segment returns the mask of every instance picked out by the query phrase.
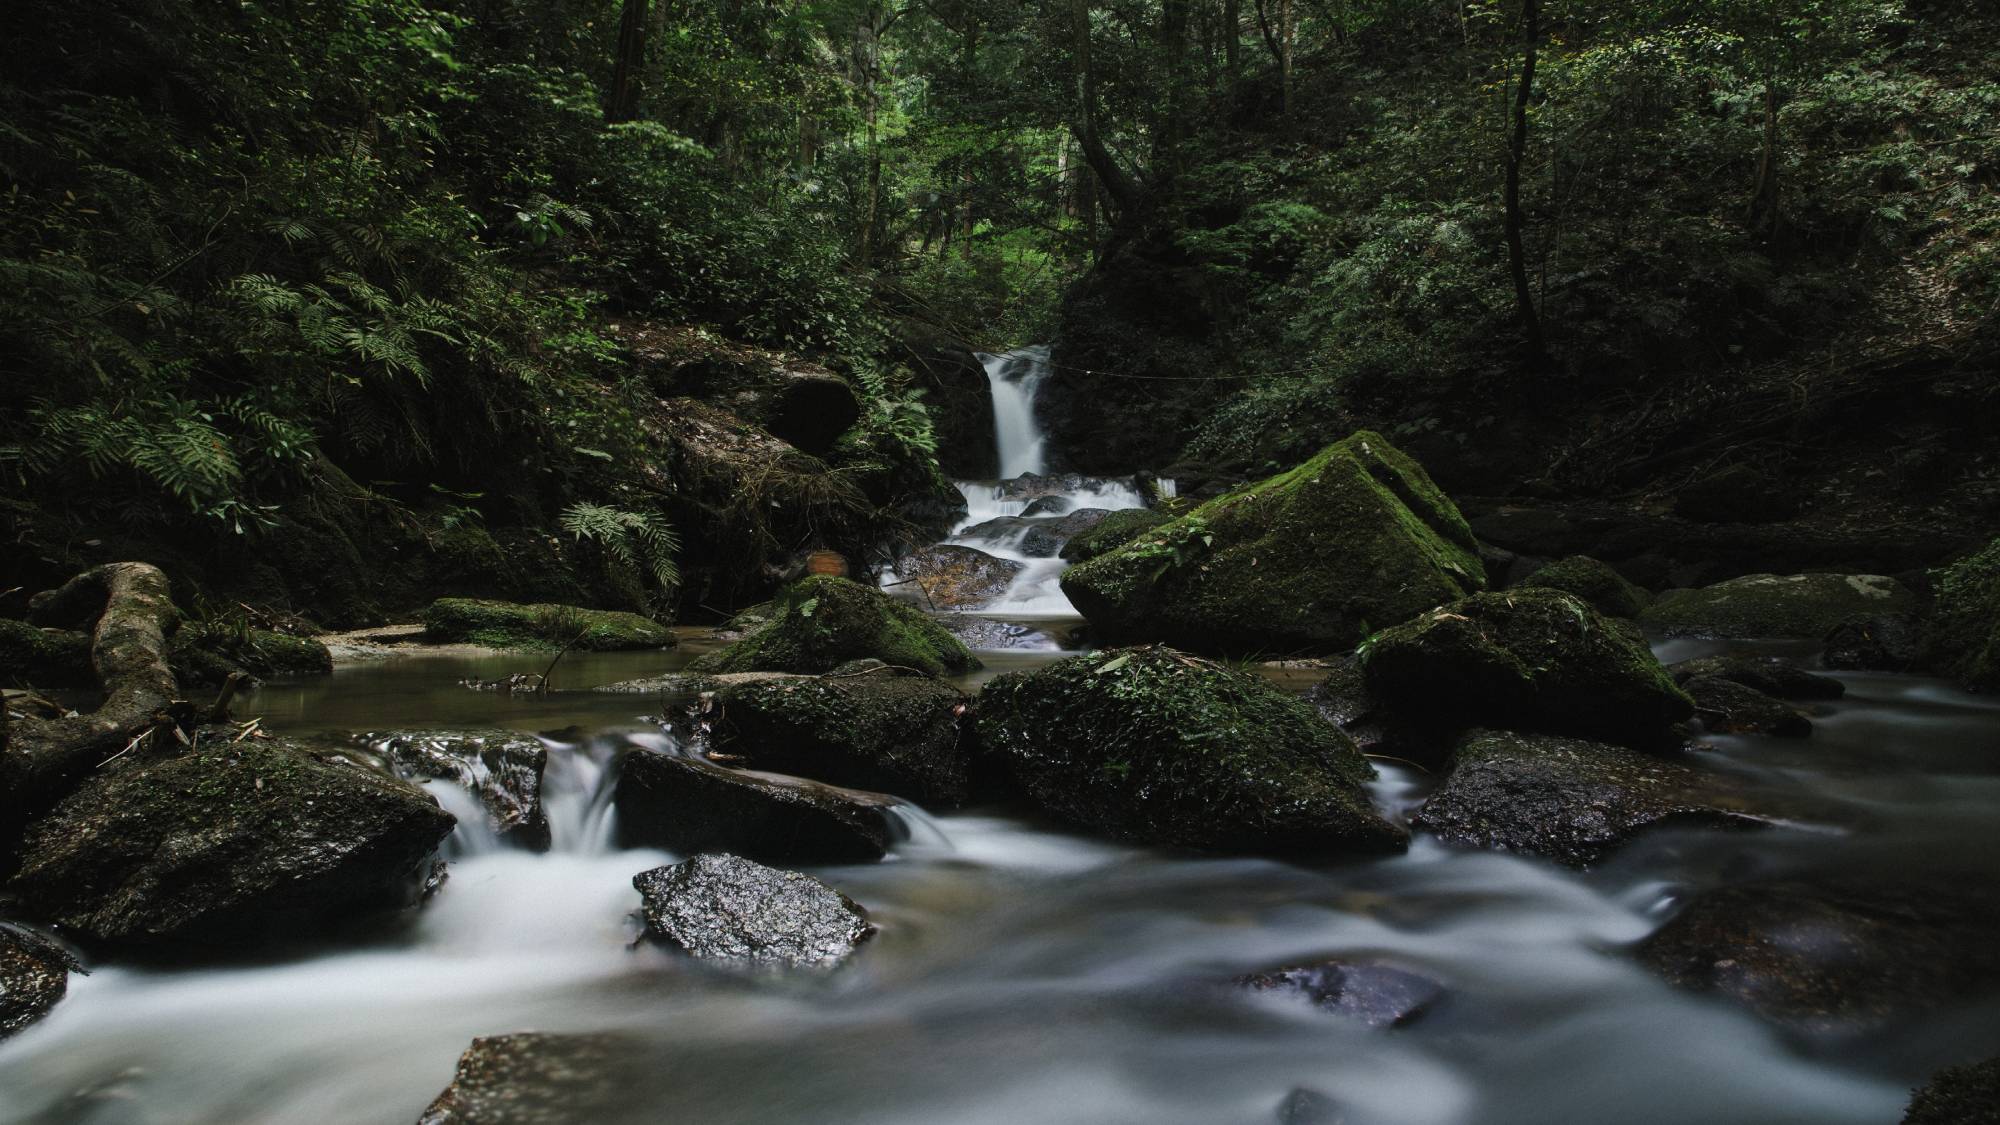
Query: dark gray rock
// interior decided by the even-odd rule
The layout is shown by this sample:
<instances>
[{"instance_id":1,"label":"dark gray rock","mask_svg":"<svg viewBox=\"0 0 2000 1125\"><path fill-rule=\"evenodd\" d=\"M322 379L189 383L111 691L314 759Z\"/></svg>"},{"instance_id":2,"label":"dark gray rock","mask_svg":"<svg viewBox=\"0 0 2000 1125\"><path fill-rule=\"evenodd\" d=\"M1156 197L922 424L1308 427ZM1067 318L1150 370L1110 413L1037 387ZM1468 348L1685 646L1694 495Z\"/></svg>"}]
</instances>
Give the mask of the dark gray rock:
<instances>
[{"instance_id":1,"label":"dark gray rock","mask_svg":"<svg viewBox=\"0 0 2000 1125\"><path fill-rule=\"evenodd\" d=\"M707 851L728 852L770 862L816 864L871 862L882 858L893 835L887 810L895 805L893 798L770 773L731 769L706 761L635 749L622 756L614 796L618 840L623 847L657 847L685 854Z\"/></svg>"},{"instance_id":2,"label":"dark gray rock","mask_svg":"<svg viewBox=\"0 0 2000 1125\"><path fill-rule=\"evenodd\" d=\"M1454 751L1451 772L1412 820L1412 825L1449 843L1545 856L1571 866L1586 867L1648 828L1675 821L1751 827L1769 819L1753 809L1750 799L1725 778L1689 766L1603 744L1557 737L1482 730L1469 733Z\"/></svg>"},{"instance_id":3,"label":"dark gray rock","mask_svg":"<svg viewBox=\"0 0 2000 1125\"><path fill-rule=\"evenodd\" d=\"M960 806L972 796L973 747L962 734L970 698L949 683L924 677L898 675L885 668L846 676L776 678L719 687L710 701L708 719L712 750L754 769L776 771L840 785L892 793L926 804Z\"/></svg>"},{"instance_id":4,"label":"dark gray rock","mask_svg":"<svg viewBox=\"0 0 2000 1125\"><path fill-rule=\"evenodd\" d=\"M643 1103L646 1067L641 1043L622 1035L527 1033L477 1038L459 1060L452 1082L421 1115L417 1125L576 1125L623 1119Z\"/></svg>"},{"instance_id":5,"label":"dark gray rock","mask_svg":"<svg viewBox=\"0 0 2000 1125\"><path fill-rule=\"evenodd\" d=\"M987 604L1002 596L1023 568L1023 564L964 546L941 544L907 554L897 561L896 573L904 584L890 591L926 607L941 610L973 609Z\"/></svg>"},{"instance_id":6,"label":"dark gray rock","mask_svg":"<svg viewBox=\"0 0 2000 1125\"><path fill-rule=\"evenodd\" d=\"M1396 966L1377 962L1334 959L1317 963L1268 970L1240 977L1238 984L1256 991L1295 994L1319 1007L1379 1028L1402 1027L1418 1019L1444 995L1444 985L1430 977Z\"/></svg>"},{"instance_id":7,"label":"dark gray rock","mask_svg":"<svg viewBox=\"0 0 2000 1125\"><path fill-rule=\"evenodd\" d=\"M1353 658L1337 661L1327 677L1306 691L1302 698L1351 739L1364 755L1401 758L1429 766L1443 763L1455 741L1457 733L1448 727L1440 730L1422 724L1422 716L1401 715L1386 705L1369 690L1364 672Z\"/></svg>"},{"instance_id":8,"label":"dark gray rock","mask_svg":"<svg viewBox=\"0 0 2000 1125\"><path fill-rule=\"evenodd\" d=\"M1519 582L1518 586L1561 590L1583 598L1600 612L1613 617L1628 619L1636 619L1651 599L1648 592L1630 582L1607 564L1587 556L1572 556L1541 567Z\"/></svg>"},{"instance_id":9,"label":"dark gray rock","mask_svg":"<svg viewBox=\"0 0 2000 1125\"><path fill-rule=\"evenodd\" d=\"M1048 495L1037 498L1026 506L1020 514L1024 517L1034 517L1062 515L1070 510L1072 502L1068 497L1056 495Z\"/></svg>"},{"instance_id":10,"label":"dark gray rock","mask_svg":"<svg viewBox=\"0 0 2000 1125\"><path fill-rule=\"evenodd\" d=\"M1842 698L1846 686L1832 677L1817 675L1777 658L1727 654L1678 662L1668 668L1677 683L1684 685L1695 678L1712 678L1733 681L1779 699L1808 700L1828 700Z\"/></svg>"},{"instance_id":11,"label":"dark gray rock","mask_svg":"<svg viewBox=\"0 0 2000 1125\"><path fill-rule=\"evenodd\" d=\"M0 1040L6 1039L46 1015L66 994L68 973L77 967L67 953L55 944L21 929L0 924Z\"/></svg>"},{"instance_id":12,"label":"dark gray rock","mask_svg":"<svg viewBox=\"0 0 2000 1125\"><path fill-rule=\"evenodd\" d=\"M1108 509L1084 508L1069 513L1058 518L1034 520L1021 541L1020 548L1023 554L1035 558L1053 558L1058 557L1071 538L1091 530L1112 514Z\"/></svg>"},{"instance_id":13,"label":"dark gray rock","mask_svg":"<svg viewBox=\"0 0 2000 1125\"><path fill-rule=\"evenodd\" d=\"M1843 670L1906 671L1916 666L1923 651L1923 630L1911 616L1906 614L1888 614L1851 619L1842 623L1827 634L1821 661L1826 668Z\"/></svg>"},{"instance_id":14,"label":"dark gray rock","mask_svg":"<svg viewBox=\"0 0 2000 1125\"><path fill-rule=\"evenodd\" d=\"M648 935L677 946L696 957L788 967L833 967L844 960L875 931L863 909L851 899L808 875L772 868L729 854L701 854L677 865L655 868L636 875L632 881L641 894Z\"/></svg>"},{"instance_id":15,"label":"dark gray rock","mask_svg":"<svg viewBox=\"0 0 2000 1125\"><path fill-rule=\"evenodd\" d=\"M503 841L534 851L547 851L552 835L541 801L541 789L548 749L535 737L505 730L485 731L411 731L369 735L365 741L405 779L446 781L460 786L477 798L486 810L489 827Z\"/></svg>"},{"instance_id":16,"label":"dark gray rock","mask_svg":"<svg viewBox=\"0 0 2000 1125\"><path fill-rule=\"evenodd\" d=\"M1716 677L1694 677L1681 685L1696 702L1696 716L1711 733L1739 733L1801 738L1810 736L1813 728L1810 718L1795 707L1740 682Z\"/></svg>"}]
</instances>

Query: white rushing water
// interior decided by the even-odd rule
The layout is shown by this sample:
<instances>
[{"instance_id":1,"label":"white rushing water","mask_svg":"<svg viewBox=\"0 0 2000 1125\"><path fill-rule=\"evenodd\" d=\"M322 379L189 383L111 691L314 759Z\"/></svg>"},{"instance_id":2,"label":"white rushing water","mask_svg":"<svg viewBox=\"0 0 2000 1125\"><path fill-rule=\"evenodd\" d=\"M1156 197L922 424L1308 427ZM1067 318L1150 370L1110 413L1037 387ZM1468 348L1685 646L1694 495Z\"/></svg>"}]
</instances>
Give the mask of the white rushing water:
<instances>
[{"instance_id":1,"label":"white rushing water","mask_svg":"<svg viewBox=\"0 0 2000 1125\"><path fill-rule=\"evenodd\" d=\"M1007 480L1027 473L1038 474L1045 471L1044 436L1035 417L1036 393L1051 371L1049 346L1033 345L998 355L977 353L989 382L994 413L1000 477Z\"/></svg>"}]
</instances>

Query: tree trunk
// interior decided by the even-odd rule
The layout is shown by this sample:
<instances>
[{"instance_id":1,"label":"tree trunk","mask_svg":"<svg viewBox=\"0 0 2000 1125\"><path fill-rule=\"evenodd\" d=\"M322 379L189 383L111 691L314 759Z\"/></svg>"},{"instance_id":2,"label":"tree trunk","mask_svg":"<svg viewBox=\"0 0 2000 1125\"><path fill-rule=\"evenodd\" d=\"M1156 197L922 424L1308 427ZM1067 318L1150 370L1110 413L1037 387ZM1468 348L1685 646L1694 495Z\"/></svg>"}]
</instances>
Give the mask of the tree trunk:
<instances>
[{"instance_id":1,"label":"tree trunk","mask_svg":"<svg viewBox=\"0 0 2000 1125\"><path fill-rule=\"evenodd\" d=\"M1780 101L1776 74L1768 74L1766 79L1762 147L1749 210L1749 225L1769 242L1775 240L1781 218L1779 173L1778 169L1779 113Z\"/></svg>"},{"instance_id":2,"label":"tree trunk","mask_svg":"<svg viewBox=\"0 0 2000 1125\"><path fill-rule=\"evenodd\" d=\"M1240 12L1240 0L1225 0L1223 11L1223 26L1222 31L1226 85L1232 92L1238 81L1240 70L1239 42L1241 17Z\"/></svg>"},{"instance_id":3,"label":"tree trunk","mask_svg":"<svg viewBox=\"0 0 2000 1125\"><path fill-rule=\"evenodd\" d=\"M640 88L640 75L643 69L648 26L647 12L648 0L623 0L617 40L613 74L605 111L606 122L630 121L637 113Z\"/></svg>"},{"instance_id":4,"label":"tree trunk","mask_svg":"<svg viewBox=\"0 0 2000 1125\"><path fill-rule=\"evenodd\" d=\"M1281 111L1289 116L1293 103L1295 29L1292 0L1279 0L1279 30L1281 81Z\"/></svg>"},{"instance_id":5,"label":"tree trunk","mask_svg":"<svg viewBox=\"0 0 2000 1125\"><path fill-rule=\"evenodd\" d=\"M1138 193L1136 184L1117 163L1101 139L1097 123L1095 74L1091 56L1091 29L1089 0L1072 0L1072 12L1075 59L1081 82L1081 108L1070 128L1078 140L1084 156L1115 210L1122 215L1135 211Z\"/></svg>"},{"instance_id":6,"label":"tree trunk","mask_svg":"<svg viewBox=\"0 0 2000 1125\"><path fill-rule=\"evenodd\" d=\"M1510 271L1516 296L1519 323L1531 362L1541 365L1548 361L1548 353L1527 270L1523 232L1525 224L1521 205L1521 180L1528 136L1528 111L1533 89L1539 39L1539 0L1523 0L1523 23L1524 57L1520 82L1513 108L1512 130L1507 153L1504 198L1504 226L1508 249Z\"/></svg>"}]
</instances>

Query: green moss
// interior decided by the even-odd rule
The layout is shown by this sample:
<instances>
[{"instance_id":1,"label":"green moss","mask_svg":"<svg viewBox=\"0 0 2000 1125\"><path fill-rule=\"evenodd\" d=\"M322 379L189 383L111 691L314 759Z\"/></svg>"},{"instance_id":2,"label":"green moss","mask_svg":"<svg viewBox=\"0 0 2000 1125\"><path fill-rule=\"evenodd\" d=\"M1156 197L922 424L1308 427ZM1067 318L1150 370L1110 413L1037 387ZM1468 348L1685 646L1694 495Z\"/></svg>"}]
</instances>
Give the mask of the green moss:
<instances>
[{"instance_id":1,"label":"green moss","mask_svg":"<svg viewBox=\"0 0 2000 1125\"><path fill-rule=\"evenodd\" d=\"M1518 584L1523 587L1549 588L1569 592L1584 599L1601 612L1620 618L1637 618L1651 599L1650 594L1627 580L1606 563L1586 556L1572 556L1544 566Z\"/></svg>"},{"instance_id":2,"label":"green moss","mask_svg":"<svg viewBox=\"0 0 2000 1125\"><path fill-rule=\"evenodd\" d=\"M1360 783L1374 773L1350 740L1306 703L1257 676L1160 647L1108 651L1070 658L1028 674L1008 674L988 684L978 700L977 730L984 749L1002 758L1027 795L1058 817L1124 838L1229 851L1308 852L1400 848L1404 835L1377 817Z\"/></svg>"},{"instance_id":3,"label":"green moss","mask_svg":"<svg viewBox=\"0 0 2000 1125\"><path fill-rule=\"evenodd\" d=\"M0 681L19 685L41 687L88 687L97 683L91 660L91 640L89 634L74 631L43 629L19 620L0 619Z\"/></svg>"},{"instance_id":4,"label":"green moss","mask_svg":"<svg viewBox=\"0 0 2000 1125\"><path fill-rule=\"evenodd\" d=\"M1136 508L1113 511L1093 527L1070 538L1063 546L1060 557L1073 563L1081 563L1100 556L1127 544L1142 534L1168 522L1170 517L1154 509Z\"/></svg>"},{"instance_id":5,"label":"green moss","mask_svg":"<svg viewBox=\"0 0 2000 1125\"><path fill-rule=\"evenodd\" d=\"M1877 575L1808 574L1784 576L1759 573L1696 589L1671 590L1661 594L1643 613L1640 620L1650 630L1669 636L1708 636L1730 638L1822 638L1847 621L1909 612L1915 608L1915 596L1894 579Z\"/></svg>"},{"instance_id":6,"label":"green moss","mask_svg":"<svg viewBox=\"0 0 2000 1125\"><path fill-rule=\"evenodd\" d=\"M1982 551L1932 573L1935 596L1934 612L1925 630L1923 646L1924 663L1978 690L2000 689L2000 537Z\"/></svg>"},{"instance_id":7,"label":"green moss","mask_svg":"<svg viewBox=\"0 0 2000 1125\"><path fill-rule=\"evenodd\" d=\"M720 686L716 696L721 718L714 723L714 747L739 758L750 768L773 770L846 786L888 792L934 806L962 804L971 797L972 775L969 740L961 740L960 719L968 699L953 686L927 677L899 676L886 672L837 678L784 677Z\"/></svg>"},{"instance_id":8,"label":"green moss","mask_svg":"<svg viewBox=\"0 0 2000 1125\"><path fill-rule=\"evenodd\" d=\"M1349 648L1375 626L1401 620L1485 586L1475 538L1455 507L1418 466L1377 434L1363 430L1333 445L1300 467L1218 498L1064 574L1062 588L1106 641L1161 640L1191 648L1232 652L1332 652Z\"/></svg>"},{"instance_id":9,"label":"green moss","mask_svg":"<svg viewBox=\"0 0 2000 1125\"><path fill-rule=\"evenodd\" d=\"M500 648L548 649L571 643L583 650L615 650L672 647L677 641L668 627L637 614L549 604L528 605L477 599L449 598L435 600L422 614L427 638L442 642L466 642Z\"/></svg>"},{"instance_id":10,"label":"green moss","mask_svg":"<svg viewBox=\"0 0 2000 1125\"><path fill-rule=\"evenodd\" d=\"M1601 615L1578 596L1561 591L1530 588L1474 595L1380 633L1363 646L1361 654L1370 689L1403 714L1469 725L1525 728L1606 740L1649 751L1680 745L1672 726L1692 716L1695 705L1654 657L1634 625Z\"/></svg>"},{"instance_id":11,"label":"green moss","mask_svg":"<svg viewBox=\"0 0 2000 1125\"><path fill-rule=\"evenodd\" d=\"M313 638L295 636L222 622L184 626L173 638L170 655L173 671L183 686L221 684L231 673L242 672L260 680L278 676L325 674L332 671L332 659L325 645Z\"/></svg>"},{"instance_id":12,"label":"green moss","mask_svg":"<svg viewBox=\"0 0 2000 1125\"><path fill-rule=\"evenodd\" d=\"M2000 1122L2000 1056L1978 1063L1945 1069L1935 1074L1926 1086L1916 1091L1903 1119L1903 1125L1995 1125Z\"/></svg>"},{"instance_id":13,"label":"green moss","mask_svg":"<svg viewBox=\"0 0 2000 1125\"><path fill-rule=\"evenodd\" d=\"M815 575L788 587L774 600L772 616L766 624L737 643L702 657L689 665L692 671L718 673L760 671L822 673L854 659L871 658L934 675L960 674L982 666L955 636L917 609L891 599L879 591L842 578Z\"/></svg>"}]
</instances>

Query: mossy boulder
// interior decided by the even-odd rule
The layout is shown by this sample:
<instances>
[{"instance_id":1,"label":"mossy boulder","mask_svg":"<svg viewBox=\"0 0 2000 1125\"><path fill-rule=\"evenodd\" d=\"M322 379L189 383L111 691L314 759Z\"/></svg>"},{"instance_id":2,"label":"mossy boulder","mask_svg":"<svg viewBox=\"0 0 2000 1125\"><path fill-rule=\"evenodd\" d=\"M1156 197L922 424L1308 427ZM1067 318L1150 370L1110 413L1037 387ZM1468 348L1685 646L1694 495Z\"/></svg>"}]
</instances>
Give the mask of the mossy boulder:
<instances>
[{"instance_id":1,"label":"mossy boulder","mask_svg":"<svg viewBox=\"0 0 2000 1125\"><path fill-rule=\"evenodd\" d=\"M1711 733L1737 733L1799 738L1809 737L1813 729L1810 717L1784 701L1737 681L1718 677L1698 676L1682 681L1682 687L1696 703L1696 713L1704 728Z\"/></svg>"},{"instance_id":2,"label":"mossy boulder","mask_svg":"<svg viewBox=\"0 0 2000 1125\"><path fill-rule=\"evenodd\" d=\"M269 630L218 623L207 625L182 627L173 638L170 654L172 668L182 685L217 686L234 673L243 673L258 681L280 676L328 674L333 667L331 654L325 644L315 638L294 636Z\"/></svg>"},{"instance_id":3,"label":"mossy boulder","mask_svg":"<svg viewBox=\"0 0 2000 1125\"><path fill-rule=\"evenodd\" d=\"M1933 1076L1927 1085L1915 1092L1902 1120L1902 1125L2000 1125L2000 1055L1982 1062L1942 1070Z\"/></svg>"},{"instance_id":4,"label":"mossy boulder","mask_svg":"<svg viewBox=\"0 0 2000 1125\"><path fill-rule=\"evenodd\" d=\"M1417 464L1376 433L1360 431L1294 469L1217 498L1063 574L1062 588L1100 639L1110 642L1161 641L1190 649L1235 652L1332 652L1348 649L1374 628L1397 622L1485 587L1476 540L1455 507Z\"/></svg>"},{"instance_id":5,"label":"mossy boulder","mask_svg":"<svg viewBox=\"0 0 2000 1125\"><path fill-rule=\"evenodd\" d=\"M1619 618L1637 618L1651 600L1649 593L1627 580L1608 564L1586 556L1572 556L1544 566L1520 582L1519 586L1561 590L1581 597L1602 613Z\"/></svg>"},{"instance_id":6,"label":"mossy boulder","mask_svg":"<svg viewBox=\"0 0 2000 1125\"><path fill-rule=\"evenodd\" d=\"M1846 687L1840 680L1807 671L1776 657L1761 657L1730 653L1691 659L1668 666L1668 670L1676 682L1684 685L1695 679L1718 679L1732 681L1779 699L1810 700L1828 700L1842 698Z\"/></svg>"},{"instance_id":7,"label":"mossy boulder","mask_svg":"<svg viewBox=\"0 0 2000 1125\"><path fill-rule=\"evenodd\" d=\"M137 752L98 772L27 830L19 870L8 886L30 916L54 924L83 940L108 946L222 948L268 939L313 935L364 910L412 903L430 872L431 856L455 822L429 794L335 754L276 738L232 741L233 729L202 730L193 747L160 757Z\"/></svg>"},{"instance_id":8,"label":"mossy boulder","mask_svg":"<svg viewBox=\"0 0 2000 1125\"><path fill-rule=\"evenodd\" d=\"M1072 563L1085 562L1128 544L1142 534L1170 521L1171 517L1154 509L1136 508L1112 511L1093 526L1073 535L1062 545L1059 557Z\"/></svg>"},{"instance_id":9,"label":"mossy boulder","mask_svg":"<svg viewBox=\"0 0 2000 1125\"><path fill-rule=\"evenodd\" d=\"M1034 672L1005 675L988 684L979 698L977 730L985 751L999 756L1028 797L1060 819L1125 839L1222 851L1273 853L1383 852L1403 848L1407 835L1378 816L1361 784L1374 772L1350 740L1305 703L1255 675L1156 646L1100 652L1066 659Z\"/></svg>"},{"instance_id":10,"label":"mossy boulder","mask_svg":"<svg viewBox=\"0 0 2000 1125\"><path fill-rule=\"evenodd\" d=\"M1578 596L1557 590L1528 588L1474 595L1377 634L1364 648L1362 658L1370 690L1399 712L1439 723L1517 728L1602 740L1646 750L1666 750L1680 745L1673 726L1693 716L1694 703L1674 682L1630 623L1603 616Z\"/></svg>"},{"instance_id":11,"label":"mossy boulder","mask_svg":"<svg viewBox=\"0 0 2000 1125\"><path fill-rule=\"evenodd\" d=\"M900 676L884 671L843 677L787 677L721 685L712 697L710 717L712 749L752 768L793 774L836 784L891 793L929 805L957 806L972 798L974 768L972 739L962 736L969 698L952 685L928 677Z\"/></svg>"},{"instance_id":12,"label":"mossy boulder","mask_svg":"<svg viewBox=\"0 0 2000 1125\"><path fill-rule=\"evenodd\" d=\"M895 834L889 812L896 803L891 797L763 771L730 769L709 760L634 749L619 758L613 799L620 847L657 847L685 854L709 851L728 853L770 863L824 864L873 862L882 858Z\"/></svg>"},{"instance_id":13,"label":"mossy boulder","mask_svg":"<svg viewBox=\"0 0 2000 1125\"><path fill-rule=\"evenodd\" d=\"M1982 551L1932 573L1936 604L1919 646L1921 662L1977 690L2000 690L2000 537Z\"/></svg>"},{"instance_id":14,"label":"mossy boulder","mask_svg":"<svg viewBox=\"0 0 2000 1125\"><path fill-rule=\"evenodd\" d=\"M463 642L498 648L552 649L566 645L583 650L603 651L673 647L677 640L667 626L630 612L596 610L558 604L521 604L479 599L441 598L429 605L422 614L426 639L444 643Z\"/></svg>"},{"instance_id":15,"label":"mossy boulder","mask_svg":"<svg viewBox=\"0 0 2000 1125\"><path fill-rule=\"evenodd\" d=\"M768 671L816 674L830 671L851 660L870 658L933 675L963 674L982 666L956 637L916 608L893 599L875 589L833 576L814 576L786 588L774 602L772 616L766 624L742 640L692 662L690 671L713 673Z\"/></svg>"},{"instance_id":16,"label":"mossy boulder","mask_svg":"<svg viewBox=\"0 0 2000 1125\"><path fill-rule=\"evenodd\" d=\"M1647 630L1674 637L1691 636L1727 638L1792 638L1823 639L1837 627L1852 619L1911 612L1916 606L1915 596L1897 580L1879 575L1811 574L1788 575L1755 574L1700 588L1672 590L1662 593L1639 618Z\"/></svg>"},{"instance_id":17,"label":"mossy boulder","mask_svg":"<svg viewBox=\"0 0 2000 1125\"><path fill-rule=\"evenodd\" d=\"M91 687L97 685L97 677L91 662L91 638L88 633L66 629L44 628L19 620L0 618L0 682L34 687Z\"/></svg>"}]
</instances>

